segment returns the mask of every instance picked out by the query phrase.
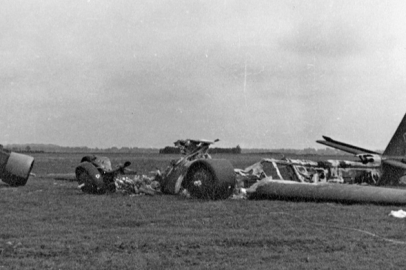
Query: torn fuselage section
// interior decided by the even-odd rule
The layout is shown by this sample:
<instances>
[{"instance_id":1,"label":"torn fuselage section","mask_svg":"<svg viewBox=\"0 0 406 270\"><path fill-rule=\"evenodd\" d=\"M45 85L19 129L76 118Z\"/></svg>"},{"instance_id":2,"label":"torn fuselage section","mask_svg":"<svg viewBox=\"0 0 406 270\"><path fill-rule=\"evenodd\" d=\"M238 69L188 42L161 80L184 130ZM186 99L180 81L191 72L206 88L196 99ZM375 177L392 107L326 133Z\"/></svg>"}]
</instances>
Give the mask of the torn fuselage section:
<instances>
[{"instance_id":1,"label":"torn fuselage section","mask_svg":"<svg viewBox=\"0 0 406 270\"><path fill-rule=\"evenodd\" d=\"M244 169L235 169L237 180L237 188L235 191L235 197L244 197L255 192L258 187L267 183L274 182L289 184L295 183L310 184L350 184L377 185L379 179L381 174L380 167L375 165L343 160L336 160L318 161L291 159L285 158L280 160L276 159L264 159Z\"/></svg>"},{"instance_id":2,"label":"torn fuselage section","mask_svg":"<svg viewBox=\"0 0 406 270\"><path fill-rule=\"evenodd\" d=\"M406 191L402 189L383 187L379 187L379 180L381 176L381 170L380 166L349 161L335 160L330 160L318 162L305 160L301 160L285 159L281 160L271 159L264 159L259 162L242 170L236 169L237 179L237 187L233 198L270 199L298 201L328 201L346 203L365 203L406 205Z\"/></svg>"}]
</instances>

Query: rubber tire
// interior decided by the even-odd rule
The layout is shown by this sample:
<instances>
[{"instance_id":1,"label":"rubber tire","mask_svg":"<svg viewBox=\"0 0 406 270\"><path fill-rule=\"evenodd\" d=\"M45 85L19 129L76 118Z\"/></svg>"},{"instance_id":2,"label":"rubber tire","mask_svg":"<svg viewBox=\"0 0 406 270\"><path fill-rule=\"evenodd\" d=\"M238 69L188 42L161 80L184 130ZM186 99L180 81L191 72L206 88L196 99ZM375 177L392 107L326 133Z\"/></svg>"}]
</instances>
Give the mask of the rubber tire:
<instances>
[{"instance_id":1,"label":"rubber tire","mask_svg":"<svg viewBox=\"0 0 406 270\"><path fill-rule=\"evenodd\" d=\"M226 199L231 196L234 190L236 182L236 178L233 166L228 160L222 159L203 159L194 161L190 166L186 174L183 184L184 188L186 188L192 196L201 199L208 199L213 200Z\"/></svg>"},{"instance_id":2,"label":"rubber tire","mask_svg":"<svg viewBox=\"0 0 406 270\"><path fill-rule=\"evenodd\" d=\"M103 181L103 176L93 164L89 162L83 162L76 167L75 171L76 179L79 185L85 184L81 188L82 191L86 193L95 194L102 194L106 191L104 182Z\"/></svg>"}]
</instances>

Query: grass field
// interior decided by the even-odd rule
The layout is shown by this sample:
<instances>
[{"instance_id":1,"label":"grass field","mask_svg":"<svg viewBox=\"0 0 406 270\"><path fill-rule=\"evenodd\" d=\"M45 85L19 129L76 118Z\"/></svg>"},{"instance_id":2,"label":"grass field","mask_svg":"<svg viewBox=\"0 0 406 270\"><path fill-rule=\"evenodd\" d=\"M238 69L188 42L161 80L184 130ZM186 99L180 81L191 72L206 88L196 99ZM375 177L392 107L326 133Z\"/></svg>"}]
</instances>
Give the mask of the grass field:
<instances>
[{"instance_id":1,"label":"grass field","mask_svg":"<svg viewBox=\"0 0 406 270\"><path fill-rule=\"evenodd\" d=\"M315 203L261 200L255 201L243 200L205 201L174 196L131 196L119 194L105 195L87 195L78 190L75 182L62 181L41 177L49 173L72 173L82 154L35 154L36 161L33 172L38 176L30 178L26 186L14 189L0 183L0 269L406 269L406 221L388 216L389 212L400 207L371 205L346 205L334 203ZM133 164L131 168L145 174L158 167L163 169L174 156L109 154L114 165L129 159ZM255 155L220 156L229 159L234 166L242 168L259 160L265 156Z\"/></svg>"}]
</instances>

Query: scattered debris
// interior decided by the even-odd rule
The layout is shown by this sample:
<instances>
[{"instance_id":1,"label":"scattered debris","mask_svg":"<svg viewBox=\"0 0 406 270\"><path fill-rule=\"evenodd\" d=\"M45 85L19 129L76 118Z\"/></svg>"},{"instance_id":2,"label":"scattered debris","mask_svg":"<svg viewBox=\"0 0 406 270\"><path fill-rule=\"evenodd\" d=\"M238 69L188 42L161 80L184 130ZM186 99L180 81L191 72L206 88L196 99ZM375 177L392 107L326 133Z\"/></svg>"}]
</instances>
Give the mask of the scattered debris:
<instances>
[{"instance_id":1,"label":"scattered debris","mask_svg":"<svg viewBox=\"0 0 406 270\"><path fill-rule=\"evenodd\" d=\"M87 156L83 157L80 164L76 167L75 171L76 179L78 183L78 187L85 193L98 194L103 194L107 192L116 192L116 186L115 181L118 175L123 174L136 174L136 172L131 171L127 169L132 163L128 161L123 164L125 165L119 165L117 168L113 170L111 164L110 159L106 157L96 156Z\"/></svg>"},{"instance_id":2,"label":"scattered debris","mask_svg":"<svg viewBox=\"0 0 406 270\"><path fill-rule=\"evenodd\" d=\"M126 176L130 162L113 170L109 159L105 157L91 156L86 156L82 158L80 165L76 168L75 175L81 190L87 193L100 194L117 191L125 193L154 195L161 192L165 194L180 194L186 197L193 197L205 199L224 199L228 198L239 199L262 196L269 196L273 198L325 200L406 204L406 191L376 187L370 187L384 183L388 184L401 182L395 176L403 175L406 169L406 163L403 152L399 152L400 146L406 146L406 142L403 136L406 130L406 115L399 126L387 148L384 154L394 154L389 158L375 152L340 142L324 136L324 140L316 142L352 153L359 157L361 161L336 160L318 161L283 158L284 159L264 159L244 169L234 169L230 162L224 159L212 159L208 152L210 146L219 140L212 141L187 139L174 142L175 146L179 148L181 156L178 160L173 160L163 173L157 172L154 176L150 177L133 173L133 177ZM396 178L387 181L388 177Z\"/></svg>"},{"instance_id":3,"label":"scattered debris","mask_svg":"<svg viewBox=\"0 0 406 270\"><path fill-rule=\"evenodd\" d=\"M376 184L375 180L377 179L379 171L373 168L355 162L339 160L331 160L319 162L304 160L282 159L284 160L270 159L264 159L259 162L242 170L237 168L235 171L237 175L237 188L234 192L233 198L252 198L256 199L260 198L294 200L329 201L388 204L406 204L406 190L382 187L371 186Z\"/></svg>"},{"instance_id":4,"label":"scattered debris","mask_svg":"<svg viewBox=\"0 0 406 270\"><path fill-rule=\"evenodd\" d=\"M406 218L406 211L405 211L401 209L401 210L396 211L392 210L389 215L390 216L392 216L398 218Z\"/></svg>"},{"instance_id":5,"label":"scattered debris","mask_svg":"<svg viewBox=\"0 0 406 270\"><path fill-rule=\"evenodd\" d=\"M134 175L132 178L127 176L120 176L116 177L115 182L116 191L121 192L125 194L143 194L152 196L156 194L161 194L160 187L160 182L156 181L154 177L150 177L143 175Z\"/></svg>"},{"instance_id":6,"label":"scattered debris","mask_svg":"<svg viewBox=\"0 0 406 270\"><path fill-rule=\"evenodd\" d=\"M83 157L80 164L76 167L75 174L75 178L78 183L78 187L85 193L98 194L102 194L110 192L122 192L125 194L137 194L153 195L162 193L169 194L181 194L187 197L194 197L206 199L225 199L231 196L234 190L235 182L235 175L233 167L229 161L224 159L212 159L208 152L210 145L218 141L196 140L179 140L174 143L180 149L181 157L179 160L172 161L163 173L158 170L151 177L144 175L140 175L126 168L132 164L128 161L113 170L110 161L107 157L94 156L87 156ZM127 175L132 173L132 177Z\"/></svg>"}]
</instances>

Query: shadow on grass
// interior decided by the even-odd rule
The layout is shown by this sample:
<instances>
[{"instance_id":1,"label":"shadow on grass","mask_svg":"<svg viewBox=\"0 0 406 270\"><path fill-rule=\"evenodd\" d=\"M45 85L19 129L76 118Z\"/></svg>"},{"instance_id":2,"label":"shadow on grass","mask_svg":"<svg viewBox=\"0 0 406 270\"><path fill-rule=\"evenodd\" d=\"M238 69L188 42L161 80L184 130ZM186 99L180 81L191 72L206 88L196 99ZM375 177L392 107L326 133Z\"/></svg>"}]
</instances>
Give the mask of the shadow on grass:
<instances>
[{"instance_id":1,"label":"shadow on grass","mask_svg":"<svg viewBox=\"0 0 406 270\"><path fill-rule=\"evenodd\" d=\"M14 188L16 187L13 187L5 183L0 182L0 189Z\"/></svg>"}]
</instances>

